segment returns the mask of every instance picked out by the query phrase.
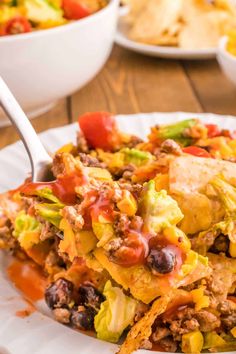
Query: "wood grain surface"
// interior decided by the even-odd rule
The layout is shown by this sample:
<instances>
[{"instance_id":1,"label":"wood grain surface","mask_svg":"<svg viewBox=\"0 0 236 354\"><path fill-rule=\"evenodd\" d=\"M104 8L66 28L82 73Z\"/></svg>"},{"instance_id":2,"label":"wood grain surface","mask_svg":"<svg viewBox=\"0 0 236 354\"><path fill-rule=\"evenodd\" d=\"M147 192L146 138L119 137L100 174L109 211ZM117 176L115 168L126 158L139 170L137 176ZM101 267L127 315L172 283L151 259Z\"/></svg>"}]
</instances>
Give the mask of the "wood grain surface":
<instances>
[{"instance_id":1,"label":"wood grain surface","mask_svg":"<svg viewBox=\"0 0 236 354\"><path fill-rule=\"evenodd\" d=\"M38 132L75 121L80 114L89 111L107 110L116 113L128 114L132 113L157 111L161 112L176 111L199 112L207 112L236 115L236 87L226 79L215 60L205 61L187 61L167 60L148 57L115 46L108 61L96 78L81 90L62 100L49 112L31 121ZM0 128L0 149L18 139L17 135L12 127Z\"/></svg>"}]
</instances>

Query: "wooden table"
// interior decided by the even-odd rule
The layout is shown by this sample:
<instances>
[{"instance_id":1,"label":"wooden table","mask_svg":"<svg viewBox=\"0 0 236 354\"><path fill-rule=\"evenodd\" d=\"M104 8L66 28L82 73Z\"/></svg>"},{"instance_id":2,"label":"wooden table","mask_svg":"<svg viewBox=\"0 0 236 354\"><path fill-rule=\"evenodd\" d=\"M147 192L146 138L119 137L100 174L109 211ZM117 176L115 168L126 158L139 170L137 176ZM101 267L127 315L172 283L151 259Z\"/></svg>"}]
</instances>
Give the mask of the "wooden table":
<instances>
[{"instance_id":1,"label":"wooden table","mask_svg":"<svg viewBox=\"0 0 236 354\"><path fill-rule=\"evenodd\" d=\"M209 112L221 114L231 114L236 116L236 88L224 76L215 60L205 61L186 61L168 60L146 57L115 46L109 60L103 69L95 79L80 91L62 100L49 112L31 121L38 132L50 128L70 123L76 120L78 115L87 111L106 110L116 113L133 113L158 111L162 112L175 111L200 112ZM18 139L17 135L12 127L0 128L0 148Z\"/></svg>"}]
</instances>

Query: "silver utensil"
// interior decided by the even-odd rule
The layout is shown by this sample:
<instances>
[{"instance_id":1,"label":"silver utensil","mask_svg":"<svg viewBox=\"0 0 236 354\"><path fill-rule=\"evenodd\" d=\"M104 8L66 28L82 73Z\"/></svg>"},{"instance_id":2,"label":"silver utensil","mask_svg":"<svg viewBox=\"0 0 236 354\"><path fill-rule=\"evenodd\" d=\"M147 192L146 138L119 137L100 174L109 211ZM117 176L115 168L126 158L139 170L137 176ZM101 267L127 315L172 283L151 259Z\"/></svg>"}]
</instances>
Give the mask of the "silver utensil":
<instances>
[{"instance_id":1,"label":"silver utensil","mask_svg":"<svg viewBox=\"0 0 236 354\"><path fill-rule=\"evenodd\" d=\"M41 142L30 122L17 101L8 87L0 75L0 105L3 109L13 125L17 130L28 154L30 161L32 173L32 182L43 182L47 181L52 180L52 174L50 168L52 163L52 159L47 152Z\"/></svg>"}]
</instances>

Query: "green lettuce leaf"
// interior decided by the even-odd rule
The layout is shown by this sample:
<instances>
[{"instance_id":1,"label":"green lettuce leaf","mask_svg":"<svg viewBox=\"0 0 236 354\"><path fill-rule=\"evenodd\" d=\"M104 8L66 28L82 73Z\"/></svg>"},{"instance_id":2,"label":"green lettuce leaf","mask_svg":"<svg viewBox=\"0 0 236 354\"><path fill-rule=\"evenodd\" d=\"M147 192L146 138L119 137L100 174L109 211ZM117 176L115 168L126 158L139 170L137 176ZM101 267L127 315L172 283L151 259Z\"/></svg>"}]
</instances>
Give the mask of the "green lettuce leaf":
<instances>
[{"instance_id":1,"label":"green lettuce leaf","mask_svg":"<svg viewBox=\"0 0 236 354\"><path fill-rule=\"evenodd\" d=\"M182 146L186 146L191 145L191 144L193 140L191 137L186 136L186 130L193 127L194 126L198 123L198 119L188 119L173 124L161 125L157 131L157 135L156 136L159 140L163 141L167 139L172 139L180 143L181 143Z\"/></svg>"},{"instance_id":2,"label":"green lettuce leaf","mask_svg":"<svg viewBox=\"0 0 236 354\"><path fill-rule=\"evenodd\" d=\"M111 342L117 342L125 329L132 323L134 318L137 304L137 301L125 295L121 289L117 287L113 287L110 281L107 281L104 290L104 295L106 299L101 305L100 311L98 313L95 317L95 329L97 333L97 337L100 339Z\"/></svg>"},{"instance_id":3,"label":"green lettuce leaf","mask_svg":"<svg viewBox=\"0 0 236 354\"><path fill-rule=\"evenodd\" d=\"M41 225L33 216L27 215L24 211L20 211L22 212L19 212L16 218L14 223L14 227L13 236L15 236L18 240L22 248L26 249L30 248L35 244L36 244L40 241L40 237Z\"/></svg>"},{"instance_id":4,"label":"green lettuce leaf","mask_svg":"<svg viewBox=\"0 0 236 354\"><path fill-rule=\"evenodd\" d=\"M39 215L45 220L57 227L59 227L60 222L62 218L60 212L64 205L55 195L54 197L52 190L48 188L47 188L42 189L37 191L37 195L42 198L48 200L52 203L42 203L36 204L35 209L38 215Z\"/></svg>"},{"instance_id":5,"label":"green lettuce leaf","mask_svg":"<svg viewBox=\"0 0 236 354\"><path fill-rule=\"evenodd\" d=\"M182 219L183 215L176 201L169 196L165 190L158 192L155 189L155 182L152 180L146 184L143 192L141 197L140 206L140 213L144 220L144 225L146 230L152 232L158 233L165 228L178 224Z\"/></svg>"},{"instance_id":6,"label":"green lettuce leaf","mask_svg":"<svg viewBox=\"0 0 236 354\"><path fill-rule=\"evenodd\" d=\"M138 167L148 162L149 161L154 159L154 156L152 155L148 152L143 151L133 148L132 149L128 148L123 148L120 152L124 154L124 163L127 164L131 163Z\"/></svg>"}]
</instances>

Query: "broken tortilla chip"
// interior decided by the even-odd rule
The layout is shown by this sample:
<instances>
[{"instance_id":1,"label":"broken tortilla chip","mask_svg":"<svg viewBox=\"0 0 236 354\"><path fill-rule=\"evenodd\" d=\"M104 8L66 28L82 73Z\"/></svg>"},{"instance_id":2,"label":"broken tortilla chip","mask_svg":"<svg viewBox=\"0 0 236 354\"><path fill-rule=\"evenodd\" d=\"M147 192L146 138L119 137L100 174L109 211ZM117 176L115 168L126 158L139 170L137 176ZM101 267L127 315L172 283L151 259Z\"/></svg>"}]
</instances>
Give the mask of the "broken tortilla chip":
<instances>
[{"instance_id":1,"label":"broken tortilla chip","mask_svg":"<svg viewBox=\"0 0 236 354\"><path fill-rule=\"evenodd\" d=\"M180 27L178 25L179 20L181 12L182 4L182 0L150 0L143 10L138 14L133 25L130 30L129 34L132 39L143 42L147 42L153 44L156 42L160 41L160 37L163 35L171 34L175 36L178 32Z\"/></svg>"},{"instance_id":2,"label":"broken tortilla chip","mask_svg":"<svg viewBox=\"0 0 236 354\"><path fill-rule=\"evenodd\" d=\"M129 8L129 14L123 19L127 26L125 31L130 38L135 41L152 45L169 46L177 46L186 49L197 49L216 48L220 37L236 27L236 8L235 3L231 0L217 0L213 1L207 0L151 0L147 1L143 0L124 0Z\"/></svg>"},{"instance_id":3,"label":"broken tortilla chip","mask_svg":"<svg viewBox=\"0 0 236 354\"><path fill-rule=\"evenodd\" d=\"M156 300L153 304L151 308L144 316L141 320L134 325L128 334L126 339L120 348L117 354L130 354L139 349L141 344L144 340L149 338L152 332L152 326L156 318L163 313L164 313L168 305L174 296L174 292L169 292L168 294Z\"/></svg>"}]
</instances>

